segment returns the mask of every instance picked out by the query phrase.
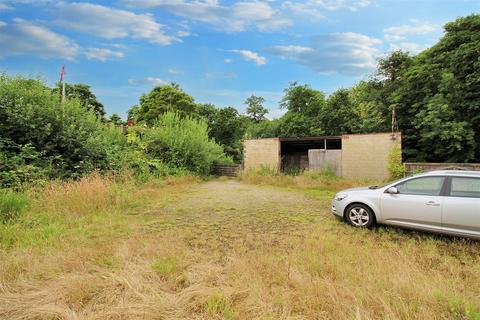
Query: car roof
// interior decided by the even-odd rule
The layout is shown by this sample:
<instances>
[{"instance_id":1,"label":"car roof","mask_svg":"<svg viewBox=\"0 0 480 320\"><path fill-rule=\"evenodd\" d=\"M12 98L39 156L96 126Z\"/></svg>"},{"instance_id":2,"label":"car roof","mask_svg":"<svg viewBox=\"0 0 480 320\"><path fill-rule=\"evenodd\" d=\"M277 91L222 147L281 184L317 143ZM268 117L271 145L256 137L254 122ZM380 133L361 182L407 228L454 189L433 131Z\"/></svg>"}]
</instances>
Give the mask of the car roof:
<instances>
[{"instance_id":1,"label":"car roof","mask_svg":"<svg viewBox=\"0 0 480 320\"><path fill-rule=\"evenodd\" d=\"M476 177L480 177L480 171L457 170L456 170L435 170L437 171L432 171L421 174L422 175L427 175L425 176L432 175L438 175L457 176L461 176Z\"/></svg>"}]
</instances>

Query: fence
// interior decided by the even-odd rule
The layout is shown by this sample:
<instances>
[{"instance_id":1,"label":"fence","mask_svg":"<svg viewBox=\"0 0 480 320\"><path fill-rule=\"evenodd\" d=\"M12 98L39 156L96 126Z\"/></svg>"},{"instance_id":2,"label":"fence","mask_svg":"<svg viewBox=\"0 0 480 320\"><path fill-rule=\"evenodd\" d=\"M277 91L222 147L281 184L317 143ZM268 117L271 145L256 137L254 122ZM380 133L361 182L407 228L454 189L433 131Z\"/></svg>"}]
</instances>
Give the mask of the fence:
<instances>
[{"instance_id":1,"label":"fence","mask_svg":"<svg viewBox=\"0 0 480 320\"><path fill-rule=\"evenodd\" d=\"M426 172L436 170L465 170L480 171L480 163L404 163L406 170L406 174L411 174L421 172Z\"/></svg>"},{"instance_id":2,"label":"fence","mask_svg":"<svg viewBox=\"0 0 480 320\"><path fill-rule=\"evenodd\" d=\"M236 176L242 169L242 165L215 165L213 170L215 175L228 176Z\"/></svg>"}]
</instances>

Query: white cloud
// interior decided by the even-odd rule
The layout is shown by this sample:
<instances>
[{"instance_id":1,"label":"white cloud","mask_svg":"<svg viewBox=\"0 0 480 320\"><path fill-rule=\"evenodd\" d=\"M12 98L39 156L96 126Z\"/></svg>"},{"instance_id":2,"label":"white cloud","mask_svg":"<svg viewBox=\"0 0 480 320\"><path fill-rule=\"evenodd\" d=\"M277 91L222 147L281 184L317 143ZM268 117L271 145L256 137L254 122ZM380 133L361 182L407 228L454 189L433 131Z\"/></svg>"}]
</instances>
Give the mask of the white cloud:
<instances>
[{"instance_id":1,"label":"white cloud","mask_svg":"<svg viewBox=\"0 0 480 320\"><path fill-rule=\"evenodd\" d=\"M138 39L144 39L156 44L167 45L178 39L174 37L165 34L163 25L157 23L151 15L143 14L136 14L130 11L115 9L95 4L74 2L68 3L61 2L57 7L58 10L56 23L61 26L81 32L87 33L110 39L131 37Z\"/></svg>"},{"instance_id":2,"label":"white cloud","mask_svg":"<svg viewBox=\"0 0 480 320\"><path fill-rule=\"evenodd\" d=\"M175 75L183 75L184 73L183 71L175 68L169 68L168 71L168 73Z\"/></svg>"},{"instance_id":3,"label":"white cloud","mask_svg":"<svg viewBox=\"0 0 480 320\"><path fill-rule=\"evenodd\" d=\"M137 86L147 85L150 86L158 86L167 85L171 82L155 77L146 77L142 79L129 79L128 82L129 84Z\"/></svg>"},{"instance_id":4,"label":"white cloud","mask_svg":"<svg viewBox=\"0 0 480 320\"><path fill-rule=\"evenodd\" d=\"M312 48L294 45L289 45L285 46L275 46L267 50L279 56L284 59L291 58L295 58L297 55L306 53L311 52L314 50Z\"/></svg>"},{"instance_id":5,"label":"white cloud","mask_svg":"<svg viewBox=\"0 0 480 320\"><path fill-rule=\"evenodd\" d=\"M154 8L161 8L181 17L194 21L208 24L214 26L216 29L227 32L242 32L249 28L255 28L261 31L268 31L281 29L291 25L292 23L289 18L282 17L279 11L274 9L269 2L253 0L240 1L230 5L222 5L218 0L199 0L195 1L179 0L123 0L123 2L129 4L133 7Z\"/></svg>"},{"instance_id":6,"label":"white cloud","mask_svg":"<svg viewBox=\"0 0 480 320\"><path fill-rule=\"evenodd\" d=\"M262 65L266 64L267 60L265 57L261 56L257 53L249 50L228 50L228 52L236 53L237 54L241 56L244 60L251 61L258 65Z\"/></svg>"},{"instance_id":7,"label":"white cloud","mask_svg":"<svg viewBox=\"0 0 480 320\"><path fill-rule=\"evenodd\" d=\"M355 11L361 8L367 7L373 3L373 1L369 0L311 0L310 2L327 10L340 10L345 9L353 11Z\"/></svg>"},{"instance_id":8,"label":"white cloud","mask_svg":"<svg viewBox=\"0 0 480 320\"><path fill-rule=\"evenodd\" d=\"M0 11L5 10L11 10L14 8L12 7L6 3L0 2Z\"/></svg>"},{"instance_id":9,"label":"white cloud","mask_svg":"<svg viewBox=\"0 0 480 320\"><path fill-rule=\"evenodd\" d=\"M206 76L208 79L218 79L216 78L225 79L230 79L238 77L236 76L238 75L234 72L208 72L207 71Z\"/></svg>"},{"instance_id":10,"label":"white cloud","mask_svg":"<svg viewBox=\"0 0 480 320\"><path fill-rule=\"evenodd\" d=\"M398 41L403 40L409 35L422 35L430 33L435 31L438 29L438 25L428 22L424 22L413 20L412 19L410 24L405 24L403 25L390 27L383 30L385 39L389 41Z\"/></svg>"},{"instance_id":11,"label":"white cloud","mask_svg":"<svg viewBox=\"0 0 480 320\"><path fill-rule=\"evenodd\" d=\"M293 23L290 19L284 18L280 18L276 19L261 21L257 23L257 27L260 31L264 32L268 32L273 31L284 29L291 26Z\"/></svg>"},{"instance_id":12,"label":"white cloud","mask_svg":"<svg viewBox=\"0 0 480 320\"><path fill-rule=\"evenodd\" d=\"M15 19L9 24L0 21L0 57L28 54L36 55L45 58L53 58L74 59L79 52L79 46L73 41L42 26L37 25L22 19Z\"/></svg>"},{"instance_id":13,"label":"white cloud","mask_svg":"<svg viewBox=\"0 0 480 320\"><path fill-rule=\"evenodd\" d=\"M379 39L371 38L365 35L351 32L346 33L334 33L313 38L309 47L297 46L292 45L288 46L278 46L267 49L270 53L293 60L318 72L327 74L336 73L350 75L360 75L370 71L376 66L376 59L382 54L378 46L382 43Z\"/></svg>"},{"instance_id":14,"label":"white cloud","mask_svg":"<svg viewBox=\"0 0 480 320\"><path fill-rule=\"evenodd\" d=\"M180 30L182 31L177 31L176 36L181 37L186 37L191 35L192 34L188 31Z\"/></svg>"},{"instance_id":15,"label":"white cloud","mask_svg":"<svg viewBox=\"0 0 480 320\"><path fill-rule=\"evenodd\" d=\"M233 60L229 58L227 58L223 60L225 61L223 62L227 63L231 63Z\"/></svg>"},{"instance_id":16,"label":"white cloud","mask_svg":"<svg viewBox=\"0 0 480 320\"><path fill-rule=\"evenodd\" d=\"M120 51L117 51L106 48L87 48L84 53L88 60L98 60L104 62L112 58L118 58L116 59L122 58L124 57L124 53Z\"/></svg>"},{"instance_id":17,"label":"white cloud","mask_svg":"<svg viewBox=\"0 0 480 320\"><path fill-rule=\"evenodd\" d=\"M415 54L427 48L428 46L417 44L419 43L405 42L401 42L396 44L394 43L390 44L389 49L390 51L394 51L399 50L406 51Z\"/></svg>"},{"instance_id":18,"label":"white cloud","mask_svg":"<svg viewBox=\"0 0 480 320\"><path fill-rule=\"evenodd\" d=\"M310 2L296 2L286 1L282 4L282 8L291 12L296 15L298 15L304 17L310 17L318 19L324 18L324 16L321 10Z\"/></svg>"},{"instance_id":19,"label":"white cloud","mask_svg":"<svg viewBox=\"0 0 480 320\"><path fill-rule=\"evenodd\" d=\"M290 12L299 16L316 18L317 19L324 18L324 11L330 11L345 10L356 11L361 8L371 5L373 1L369 0L308 0L306 1L286 1L282 3L282 8Z\"/></svg>"},{"instance_id":20,"label":"white cloud","mask_svg":"<svg viewBox=\"0 0 480 320\"><path fill-rule=\"evenodd\" d=\"M233 5L231 9L233 16L241 19L255 21L259 21L272 19L275 13L274 9L267 3L263 2L255 1L250 1L246 2L238 2Z\"/></svg>"}]
</instances>

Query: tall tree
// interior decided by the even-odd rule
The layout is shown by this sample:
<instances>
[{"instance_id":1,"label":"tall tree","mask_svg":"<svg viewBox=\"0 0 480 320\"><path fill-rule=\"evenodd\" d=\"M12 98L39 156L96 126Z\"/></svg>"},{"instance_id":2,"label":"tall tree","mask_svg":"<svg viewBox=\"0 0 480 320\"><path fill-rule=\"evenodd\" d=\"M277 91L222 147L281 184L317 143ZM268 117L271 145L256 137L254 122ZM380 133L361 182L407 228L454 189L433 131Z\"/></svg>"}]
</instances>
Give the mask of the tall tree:
<instances>
[{"instance_id":1,"label":"tall tree","mask_svg":"<svg viewBox=\"0 0 480 320\"><path fill-rule=\"evenodd\" d=\"M65 94L67 99L71 99L75 98L79 100L82 105L88 109L93 111L96 115L102 118L105 116L105 112L103 104L98 101L95 95L91 90L91 86L84 84L71 84L65 83ZM61 90L61 85L59 82L53 92L60 94Z\"/></svg>"},{"instance_id":2,"label":"tall tree","mask_svg":"<svg viewBox=\"0 0 480 320\"><path fill-rule=\"evenodd\" d=\"M285 94L280 104L280 107L288 110L281 119L279 127L280 135L283 136L303 136L320 135L325 133L325 130L321 126L319 115L325 104L325 96L321 91L315 90L306 85L300 85L294 81L289 87L284 90Z\"/></svg>"},{"instance_id":3,"label":"tall tree","mask_svg":"<svg viewBox=\"0 0 480 320\"><path fill-rule=\"evenodd\" d=\"M252 95L243 103L248 106L247 107L246 112L254 122L259 122L265 120L265 115L268 114L268 109L267 109L262 105L265 101L264 97Z\"/></svg>"},{"instance_id":4,"label":"tall tree","mask_svg":"<svg viewBox=\"0 0 480 320\"><path fill-rule=\"evenodd\" d=\"M112 124L116 126L119 126L124 125L125 122L122 119L117 113L113 113L108 119L108 123Z\"/></svg>"},{"instance_id":5,"label":"tall tree","mask_svg":"<svg viewBox=\"0 0 480 320\"><path fill-rule=\"evenodd\" d=\"M196 112L197 108L194 98L183 91L178 84L172 84L155 87L151 92L140 97L140 101L139 108L136 114L138 121L144 121L149 124L154 123L158 118L161 115L168 111L173 111L183 115L191 115Z\"/></svg>"},{"instance_id":6,"label":"tall tree","mask_svg":"<svg viewBox=\"0 0 480 320\"><path fill-rule=\"evenodd\" d=\"M227 154L233 157L234 161L240 161L242 156L243 148L243 138L247 125L248 119L244 116L240 115L236 109L232 107L227 107L225 108L217 109L214 115L212 115L208 124L210 128L210 135L215 141L223 146Z\"/></svg>"},{"instance_id":7,"label":"tall tree","mask_svg":"<svg viewBox=\"0 0 480 320\"><path fill-rule=\"evenodd\" d=\"M402 84L392 93L391 98L397 109L398 121L400 128L404 135L403 141L405 157L410 160L421 161L459 161L463 162L480 160L480 93L480 15L471 15L456 20L445 25L445 33L438 43L414 57L411 64L406 71L402 73ZM442 119L440 127L432 127L435 119ZM444 148L449 145L448 151ZM438 154L438 150L444 150Z\"/></svg>"},{"instance_id":8,"label":"tall tree","mask_svg":"<svg viewBox=\"0 0 480 320\"><path fill-rule=\"evenodd\" d=\"M383 87L382 83L372 80L367 81L361 81L354 86L349 90L349 94L354 111L355 124L352 132L356 133L388 132L391 128L391 114L389 109L386 105L383 96Z\"/></svg>"}]
</instances>

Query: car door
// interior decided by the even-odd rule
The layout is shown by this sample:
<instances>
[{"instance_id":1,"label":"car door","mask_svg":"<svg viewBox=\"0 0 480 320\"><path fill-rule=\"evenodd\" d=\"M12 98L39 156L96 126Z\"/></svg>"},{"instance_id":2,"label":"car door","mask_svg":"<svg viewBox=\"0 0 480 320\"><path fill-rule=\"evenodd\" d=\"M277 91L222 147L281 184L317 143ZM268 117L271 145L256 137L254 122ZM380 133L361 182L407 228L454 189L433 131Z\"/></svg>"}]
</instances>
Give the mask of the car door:
<instances>
[{"instance_id":1,"label":"car door","mask_svg":"<svg viewBox=\"0 0 480 320\"><path fill-rule=\"evenodd\" d=\"M384 223L429 229L441 230L441 220L443 197L441 194L444 189L444 183L446 178L442 176L430 176L424 177L414 178L395 185L399 192L398 194L383 193L380 202L382 219Z\"/></svg>"},{"instance_id":2,"label":"car door","mask_svg":"<svg viewBox=\"0 0 480 320\"><path fill-rule=\"evenodd\" d=\"M442 217L442 227L448 232L459 233L467 235L480 236L480 178L468 177L451 177L447 194L444 201Z\"/></svg>"}]
</instances>

